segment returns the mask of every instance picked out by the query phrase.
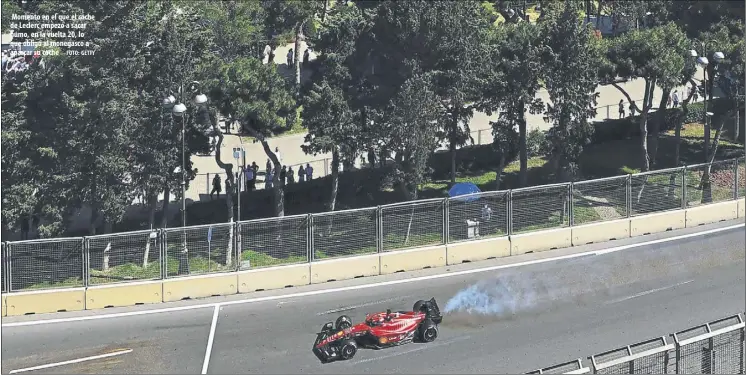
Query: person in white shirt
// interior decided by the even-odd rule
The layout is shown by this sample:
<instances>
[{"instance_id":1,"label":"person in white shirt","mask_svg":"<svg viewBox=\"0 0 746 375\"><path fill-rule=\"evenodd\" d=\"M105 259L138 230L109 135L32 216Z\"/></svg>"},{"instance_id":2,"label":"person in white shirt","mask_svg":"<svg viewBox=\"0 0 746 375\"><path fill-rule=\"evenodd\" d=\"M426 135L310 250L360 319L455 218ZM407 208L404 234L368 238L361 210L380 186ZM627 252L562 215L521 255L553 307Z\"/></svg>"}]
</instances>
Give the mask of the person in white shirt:
<instances>
[{"instance_id":1,"label":"person in white shirt","mask_svg":"<svg viewBox=\"0 0 746 375\"><path fill-rule=\"evenodd\" d=\"M679 94L677 89L676 92L675 90L672 97L673 101L673 104L674 108L678 107L679 103Z\"/></svg>"},{"instance_id":2,"label":"person in white shirt","mask_svg":"<svg viewBox=\"0 0 746 375\"><path fill-rule=\"evenodd\" d=\"M278 160L279 164L283 165L282 164L282 159L281 154L278 147L276 147L274 151L275 154Z\"/></svg>"}]
</instances>

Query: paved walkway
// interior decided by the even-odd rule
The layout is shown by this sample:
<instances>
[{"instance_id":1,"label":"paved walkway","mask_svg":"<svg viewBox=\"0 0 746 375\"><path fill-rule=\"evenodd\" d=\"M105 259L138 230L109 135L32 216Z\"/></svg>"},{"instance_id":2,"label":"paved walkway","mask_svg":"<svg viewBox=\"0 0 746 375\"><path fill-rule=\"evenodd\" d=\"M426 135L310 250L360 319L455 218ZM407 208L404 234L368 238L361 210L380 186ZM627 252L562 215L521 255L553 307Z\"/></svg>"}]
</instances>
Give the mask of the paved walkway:
<instances>
[{"instance_id":1,"label":"paved walkway","mask_svg":"<svg viewBox=\"0 0 746 375\"><path fill-rule=\"evenodd\" d=\"M290 166L296 171L299 164L310 163L314 169L314 177L321 177L330 173L330 164L331 154L307 155L301 149L306 133L275 137L269 140L270 148L279 147L283 164ZM187 197L193 200L205 199L209 191L214 174L222 172L215 161L213 156L193 156L192 160L199 174L188 190ZM232 154L233 147L243 147L246 152L246 163L250 165L253 160L259 165L261 171L265 168L267 157L260 143L244 141L237 135L230 134L225 136L222 148L222 158L224 162L235 163ZM605 119L618 117L618 103L621 99L625 99L624 95L611 85L597 87L599 95L597 116L592 120L601 121ZM470 122L470 127L475 144L484 144L491 143L492 139L490 121L497 120L497 115L488 116L484 113L477 112ZM644 80L636 79L621 85L640 107L645 85ZM542 115L527 114L527 120L530 128L536 128L547 131L552 125L544 121ZM274 63L280 66L281 71L290 74L286 69L286 53L293 45L277 48L275 54ZM546 90L542 90L536 95L545 102L549 102L549 96ZM653 103L656 108L662 94L660 89L656 88ZM304 41L300 50L304 52L307 47ZM687 92L681 87L679 93ZM311 53L311 59L315 58L315 54ZM263 188L263 184L258 184L258 188ZM699 70L697 77L703 75Z\"/></svg>"}]
</instances>

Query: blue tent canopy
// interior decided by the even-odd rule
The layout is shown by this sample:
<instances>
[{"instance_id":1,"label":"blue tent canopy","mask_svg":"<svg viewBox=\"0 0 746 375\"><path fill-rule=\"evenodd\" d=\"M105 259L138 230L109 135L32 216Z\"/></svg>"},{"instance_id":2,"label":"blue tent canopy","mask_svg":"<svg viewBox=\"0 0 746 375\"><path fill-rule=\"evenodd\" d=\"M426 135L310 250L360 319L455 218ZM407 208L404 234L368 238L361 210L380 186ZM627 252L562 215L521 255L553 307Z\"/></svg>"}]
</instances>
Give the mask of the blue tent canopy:
<instances>
[{"instance_id":1,"label":"blue tent canopy","mask_svg":"<svg viewBox=\"0 0 746 375\"><path fill-rule=\"evenodd\" d=\"M464 182L462 183L458 183L453 185L449 191L449 197L454 198L461 196L473 194L481 192L481 191L474 183L468 182ZM479 198L475 196L468 196L466 197L458 198L459 200L463 200L468 202L478 200Z\"/></svg>"}]
</instances>

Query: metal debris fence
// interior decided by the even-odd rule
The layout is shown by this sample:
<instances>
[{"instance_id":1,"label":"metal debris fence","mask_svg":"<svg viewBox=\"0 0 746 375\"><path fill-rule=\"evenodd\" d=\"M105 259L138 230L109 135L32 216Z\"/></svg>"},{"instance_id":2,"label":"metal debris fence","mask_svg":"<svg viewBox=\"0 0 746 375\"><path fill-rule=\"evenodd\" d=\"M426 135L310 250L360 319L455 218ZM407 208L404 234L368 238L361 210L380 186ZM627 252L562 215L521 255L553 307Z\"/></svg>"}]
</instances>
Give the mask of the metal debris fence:
<instances>
[{"instance_id":1,"label":"metal debris fence","mask_svg":"<svg viewBox=\"0 0 746 375\"><path fill-rule=\"evenodd\" d=\"M81 287L236 271L319 261L326 259L396 251L407 248L439 245L612 220L743 198L746 192L746 175L744 158L715 162L709 167L704 164L594 180L540 186L504 191L492 191L441 199L430 199L359 209L176 228L150 230L82 237L6 242L2 243L2 292Z\"/></svg>"},{"instance_id":2,"label":"metal debris fence","mask_svg":"<svg viewBox=\"0 0 746 375\"><path fill-rule=\"evenodd\" d=\"M619 348L588 357L589 366L584 366L580 359L532 371L527 374L546 374L550 373L579 374L589 373L600 374L744 374L746 346L745 337L746 331L742 314L737 314L672 334L670 338L660 337Z\"/></svg>"}]
</instances>

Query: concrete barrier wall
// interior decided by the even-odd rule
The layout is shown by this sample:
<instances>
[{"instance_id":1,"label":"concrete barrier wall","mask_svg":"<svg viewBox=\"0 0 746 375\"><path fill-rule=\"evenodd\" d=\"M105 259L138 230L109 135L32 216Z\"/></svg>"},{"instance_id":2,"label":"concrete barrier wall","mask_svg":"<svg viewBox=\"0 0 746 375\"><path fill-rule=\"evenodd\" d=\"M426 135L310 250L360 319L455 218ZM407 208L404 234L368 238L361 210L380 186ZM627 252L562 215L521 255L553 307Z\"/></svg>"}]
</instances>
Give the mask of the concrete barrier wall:
<instances>
[{"instance_id":1,"label":"concrete barrier wall","mask_svg":"<svg viewBox=\"0 0 746 375\"><path fill-rule=\"evenodd\" d=\"M511 244L508 236L494 238L461 242L447 245L447 264L450 265L483 260L494 258L510 256Z\"/></svg>"},{"instance_id":2,"label":"concrete barrier wall","mask_svg":"<svg viewBox=\"0 0 746 375\"><path fill-rule=\"evenodd\" d=\"M62 312L79 311L85 310L85 288L77 288L73 289L22 292L6 294L7 312L7 316L15 316L20 315Z\"/></svg>"},{"instance_id":3,"label":"concrete barrier wall","mask_svg":"<svg viewBox=\"0 0 746 375\"><path fill-rule=\"evenodd\" d=\"M310 285L310 265L306 262L305 264L291 265L238 272L238 285L239 293L248 293L256 291L279 289L293 286Z\"/></svg>"},{"instance_id":4,"label":"concrete barrier wall","mask_svg":"<svg viewBox=\"0 0 746 375\"><path fill-rule=\"evenodd\" d=\"M560 248L572 247L572 233L570 227L520 234L510 236L511 252L512 256L533 252L543 251Z\"/></svg>"},{"instance_id":5,"label":"concrete barrier wall","mask_svg":"<svg viewBox=\"0 0 746 375\"><path fill-rule=\"evenodd\" d=\"M686 214L685 210L678 210L676 211L672 211L647 215L643 216L633 217L630 220L630 232L632 237L640 236L648 234L658 233L673 230L682 229L686 227Z\"/></svg>"},{"instance_id":6,"label":"concrete barrier wall","mask_svg":"<svg viewBox=\"0 0 746 375\"><path fill-rule=\"evenodd\" d=\"M612 240L616 240L630 237L630 219L621 219L617 220L588 224L577 226L571 228L573 246L579 246L591 243L603 242Z\"/></svg>"},{"instance_id":7,"label":"concrete barrier wall","mask_svg":"<svg viewBox=\"0 0 746 375\"><path fill-rule=\"evenodd\" d=\"M341 258L312 262L310 266L311 282L313 284L349 279L360 277L380 275L380 259L378 254L372 254L358 257Z\"/></svg>"},{"instance_id":8,"label":"concrete barrier wall","mask_svg":"<svg viewBox=\"0 0 746 375\"><path fill-rule=\"evenodd\" d=\"M426 268L432 268L445 266L447 264L446 260L447 256L446 246L436 246L424 248L398 251L386 252L380 254L381 274L390 274L398 272L420 270Z\"/></svg>"},{"instance_id":9,"label":"concrete barrier wall","mask_svg":"<svg viewBox=\"0 0 746 375\"><path fill-rule=\"evenodd\" d=\"M718 203L705 205L697 207L690 208L686 210L686 227L693 227L710 223L714 223L720 221L736 219L738 216L738 201L727 201Z\"/></svg>"},{"instance_id":10,"label":"concrete barrier wall","mask_svg":"<svg viewBox=\"0 0 746 375\"><path fill-rule=\"evenodd\" d=\"M238 280L236 272L228 274L218 274L168 279L163 281L163 302L168 302L199 298L237 294L238 292Z\"/></svg>"},{"instance_id":11,"label":"concrete barrier wall","mask_svg":"<svg viewBox=\"0 0 746 375\"><path fill-rule=\"evenodd\" d=\"M86 301L85 309L98 309L110 307L119 307L158 303L163 302L163 281L148 281L129 284L119 284L91 287L87 288L85 295Z\"/></svg>"},{"instance_id":12,"label":"concrete barrier wall","mask_svg":"<svg viewBox=\"0 0 746 375\"><path fill-rule=\"evenodd\" d=\"M148 282L141 282L84 288L20 292L4 294L0 296L2 303L1 316L49 313L176 301L189 298L200 298L275 289L369 276L438 267L462 263L548 250L674 230L746 216L746 199L715 204L606 222L514 235L513 236L461 242L447 245L388 252L364 256L326 260L317 262L258 269L239 272L187 277Z\"/></svg>"}]
</instances>

